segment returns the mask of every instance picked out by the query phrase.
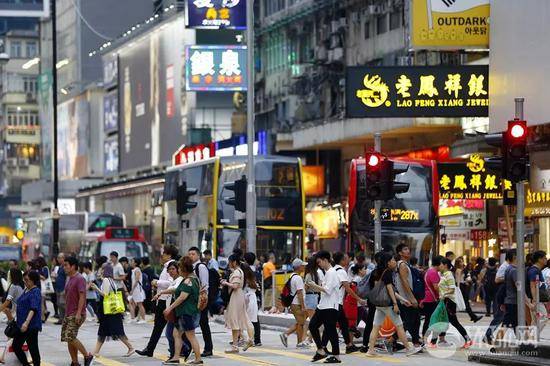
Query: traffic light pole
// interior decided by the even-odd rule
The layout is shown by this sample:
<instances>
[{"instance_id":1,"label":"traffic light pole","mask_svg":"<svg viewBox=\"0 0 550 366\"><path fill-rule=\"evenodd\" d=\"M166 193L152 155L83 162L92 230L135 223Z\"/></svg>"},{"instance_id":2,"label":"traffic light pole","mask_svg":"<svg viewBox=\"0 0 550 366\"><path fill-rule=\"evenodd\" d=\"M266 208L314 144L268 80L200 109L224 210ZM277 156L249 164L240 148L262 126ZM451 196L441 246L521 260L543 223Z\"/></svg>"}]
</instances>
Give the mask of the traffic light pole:
<instances>
[{"instance_id":1,"label":"traffic light pole","mask_svg":"<svg viewBox=\"0 0 550 366\"><path fill-rule=\"evenodd\" d=\"M248 184L246 206L246 218L247 230L246 234L247 244L247 251L256 253L256 202L255 179L254 154L253 148L255 137L255 132L254 123L255 119L254 102L254 75L255 71L254 62L254 0L246 0L247 18L247 77L248 81L247 92L247 135L248 157L247 165L248 171L247 177Z\"/></svg>"},{"instance_id":2,"label":"traffic light pole","mask_svg":"<svg viewBox=\"0 0 550 366\"><path fill-rule=\"evenodd\" d=\"M516 232L517 254L517 279L516 286L517 290L518 312L518 326L522 329L526 324L525 301L525 286L528 286L525 281L526 276L525 261L524 225L525 196L524 193L524 182L520 180L516 185L517 202L516 211ZM523 106L524 98L515 98L515 117L520 120L524 120Z\"/></svg>"},{"instance_id":3,"label":"traffic light pole","mask_svg":"<svg viewBox=\"0 0 550 366\"><path fill-rule=\"evenodd\" d=\"M382 235L381 231L382 231L380 215L382 201L376 200L374 203L375 207L374 228L374 235L375 253L381 251L381 240ZM374 148L375 152L381 153L381 133L375 133L374 138Z\"/></svg>"}]
</instances>

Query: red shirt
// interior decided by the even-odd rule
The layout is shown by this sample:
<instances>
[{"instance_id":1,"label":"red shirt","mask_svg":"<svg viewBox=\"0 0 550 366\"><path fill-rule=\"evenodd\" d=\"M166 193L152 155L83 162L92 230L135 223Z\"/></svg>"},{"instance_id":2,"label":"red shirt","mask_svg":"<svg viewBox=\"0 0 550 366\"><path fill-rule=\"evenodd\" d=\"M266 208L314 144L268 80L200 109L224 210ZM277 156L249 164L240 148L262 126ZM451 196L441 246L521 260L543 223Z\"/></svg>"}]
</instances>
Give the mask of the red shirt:
<instances>
[{"instance_id":1,"label":"red shirt","mask_svg":"<svg viewBox=\"0 0 550 366\"><path fill-rule=\"evenodd\" d=\"M427 303L437 302L439 299L438 289L438 285L440 280L440 274L435 268L431 267L426 273L425 278L425 297L423 301Z\"/></svg>"},{"instance_id":2,"label":"red shirt","mask_svg":"<svg viewBox=\"0 0 550 366\"><path fill-rule=\"evenodd\" d=\"M84 294L84 299L86 294L86 281L83 276L79 272L73 276L69 278L65 286L66 311L65 316L75 316L78 310L79 294ZM82 308L81 314L85 316L86 312L86 306L84 301L84 305Z\"/></svg>"}]
</instances>

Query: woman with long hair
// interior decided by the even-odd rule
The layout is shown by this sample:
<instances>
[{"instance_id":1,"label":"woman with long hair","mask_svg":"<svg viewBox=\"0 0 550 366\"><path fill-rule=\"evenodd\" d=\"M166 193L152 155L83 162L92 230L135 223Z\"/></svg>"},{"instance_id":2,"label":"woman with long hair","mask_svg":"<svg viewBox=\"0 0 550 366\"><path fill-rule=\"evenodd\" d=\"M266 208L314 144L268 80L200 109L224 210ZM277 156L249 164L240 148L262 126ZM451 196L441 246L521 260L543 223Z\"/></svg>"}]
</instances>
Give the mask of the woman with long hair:
<instances>
[{"instance_id":1,"label":"woman with long hair","mask_svg":"<svg viewBox=\"0 0 550 366\"><path fill-rule=\"evenodd\" d=\"M246 330L249 338L243 348L243 352L253 345L253 326L249 318L246 310L245 295L243 289L245 281L245 276L240 264L240 257L236 254L232 254L228 260L228 265L232 272L228 280L222 280L221 285L229 288L230 296L229 303L225 312L225 326L232 331L232 338L233 342L231 347L224 352L229 353L239 353L238 343L240 332Z\"/></svg>"},{"instance_id":2,"label":"woman with long hair","mask_svg":"<svg viewBox=\"0 0 550 366\"><path fill-rule=\"evenodd\" d=\"M11 282L7 290L7 293L4 302L0 306L0 312L3 312L6 316L9 322L14 320L14 315L16 311L16 305L19 298L24 292L25 285L22 272L18 268L13 268L8 271ZM0 363L4 363L4 356L6 352L4 351L0 356Z\"/></svg>"},{"instance_id":3,"label":"woman with long hair","mask_svg":"<svg viewBox=\"0 0 550 366\"><path fill-rule=\"evenodd\" d=\"M183 344L183 335L189 341L195 355L195 359L188 364L202 364L200 348L199 343L195 334L195 329L199 326L200 316L200 312L198 306L200 287L200 281L193 271L193 260L187 255L181 258L179 262L179 273L183 279L180 283L175 291L175 300L168 306L164 312L164 316L169 316L171 312L175 313L176 320L174 324L174 329L173 333L174 341L174 355L162 364L168 365L179 364L179 359Z\"/></svg>"},{"instance_id":4,"label":"woman with long hair","mask_svg":"<svg viewBox=\"0 0 550 366\"><path fill-rule=\"evenodd\" d=\"M258 301L256 293L259 287L257 283L255 274L247 263L240 264L244 274L244 279L245 283L244 288L246 311L249 318L253 325L258 322ZM255 342L256 347L257 346L262 344L259 342Z\"/></svg>"},{"instance_id":5,"label":"woman with long hair","mask_svg":"<svg viewBox=\"0 0 550 366\"><path fill-rule=\"evenodd\" d=\"M91 286L100 296L98 311L97 313L99 320L98 336L94 353L94 357L98 355L104 342L109 339L116 340L120 340L128 349L128 350L124 357L130 357L135 351L125 334L123 322L123 314L104 314L103 307L103 300L109 293L117 291L116 285L113 279L113 268L110 263L105 263L102 268L103 278L101 288L99 288L94 282Z\"/></svg>"},{"instance_id":6,"label":"woman with long hair","mask_svg":"<svg viewBox=\"0 0 550 366\"><path fill-rule=\"evenodd\" d=\"M131 281L130 298L129 305L131 317L131 321L135 320L135 313L136 307L139 311L136 324L145 324L145 309L143 303L145 300L145 292L143 288L143 279L142 273L140 267L142 261L138 258L133 258L130 260L131 274Z\"/></svg>"},{"instance_id":7,"label":"woman with long hair","mask_svg":"<svg viewBox=\"0 0 550 366\"><path fill-rule=\"evenodd\" d=\"M475 322L479 321L482 317L476 315L471 308L469 297L470 290L473 282L471 270L469 268L470 265L466 266L462 257L458 257L455 261L454 268L454 276L455 280L458 285L463 297L466 307L466 311L470 317L471 321Z\"/></svg>"},{"instance_id":8,"label":"woman with long hair","mask_svg":"<svg viewBox=\"0 0 550 366\"><path fill-rule=\"evenodd\" d=\"M34 269L39 273L41 281L41 287L45 285L46 281L50 278L50 272L46 262L43 257L39 257L34 260L35 265ZM42 294L42 322L45 323L50 315L50 313L47 309L46 302L46 298L50 295L45 292L46 288L41 288ZM52 284L53 286L53 281Z\"/></svg>"},{"instance_id":9,"label":"woman with long hair","mask_svg":"<svg viewBox=\"0 0 550 366\"><path fill-rule=\"evenodd\" d=\"M318 304L320 295L320 291L316 288L307 285L312 282L319 286L322 286L321 280L322 270L321 272L318 266L314 255L308 259L305 271L304 281L305 285L305 300L306 314L309 321L313 316ZM308 334L306 344L312 344L313 340L308 330Z\"/></svg>"},{"instance_id":10,"label":"woman with long hair","mask_svg":"<svg viewBox=\"0 0 550 366\"><path fill-rule=\"evenodd\" d=\"M405 346L407 350L407 356L415 354L421 351L422 347L416 347L408 342L401 317L397 301L399 300L407 306L411 306L410 302L399 295L393 288L393 274L397 267L397 263L394 258L390 253L384 252L377 258L377 267L371 276L370 280L373 288L377 285L381 285L382 282L389 296L389 300L387 306L376 306L376 310L374 316L373 328L370 334L368 352L365 354L370 357L377 357L374 347L379 334L379 331L386 317L390 318L396 328L397 334L399 339Z\"/></svg>"}]
</instances>

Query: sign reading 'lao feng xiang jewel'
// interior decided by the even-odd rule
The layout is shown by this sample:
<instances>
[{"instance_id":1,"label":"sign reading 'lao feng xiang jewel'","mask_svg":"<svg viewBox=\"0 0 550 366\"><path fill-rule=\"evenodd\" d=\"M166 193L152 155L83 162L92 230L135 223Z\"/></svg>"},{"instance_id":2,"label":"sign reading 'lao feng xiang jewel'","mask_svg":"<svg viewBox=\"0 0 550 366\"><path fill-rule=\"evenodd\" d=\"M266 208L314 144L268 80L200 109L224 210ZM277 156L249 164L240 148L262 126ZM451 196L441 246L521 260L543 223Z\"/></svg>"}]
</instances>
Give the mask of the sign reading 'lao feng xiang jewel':
<instances>
[{"instance_id":1,"label":"sign reading 'lao feng xiang jewel'","mask_svg":"<svg viewBox=\"0 0 550 366\"><path fill-rule=\"evenodd\" d=\"M503 190L508 192L505 196L510 197L509 193L513 189L511 181L501 179L500 172L488 170L485 166L485 160L479 155L473 154L468 162L448 163L442 163L438 164L439 187L439 199L503 199Z\"/></svg>"},{"instance_id":2,"label":"sign reading 'lao feng xiang jewel'","mask_svg":"<svg viewBox=\"0 0 550 366\"><path fill-rule=\"evenodd\" d=\"M488 66L482 65L469 66L384 67L374 67L364 66L348 68L346 78L346 96L347 116L351 118L380 117L484 117L488 116L489 97L489 87Z\"/></svg>"}]
</instances>

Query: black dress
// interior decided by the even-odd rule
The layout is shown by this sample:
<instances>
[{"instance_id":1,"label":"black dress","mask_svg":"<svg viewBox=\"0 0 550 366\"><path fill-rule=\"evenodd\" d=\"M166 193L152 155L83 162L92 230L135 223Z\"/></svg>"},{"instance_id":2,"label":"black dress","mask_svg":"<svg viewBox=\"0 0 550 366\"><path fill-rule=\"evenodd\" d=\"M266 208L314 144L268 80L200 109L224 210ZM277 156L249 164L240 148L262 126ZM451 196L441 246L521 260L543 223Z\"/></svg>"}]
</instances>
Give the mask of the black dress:
<instances>
[{"instance_id":1,"label":"black dress","mask_svg":"<svg viewBox=\"0 0 550 366\"><path fill-rule=\"evenodd\" d=\"M103 297L100 297L98 308L98 317L99 321L98 336L98 340L103 342L106 340L117 340L126 337L124 330L123 319L123 314L112 314L106 315L103 311ZM104 279L102 290L106 287L105 281L109 281L109 279ZM107 282L107 286L110 286L109 282Z\"/></svg>"}]
</instances>

